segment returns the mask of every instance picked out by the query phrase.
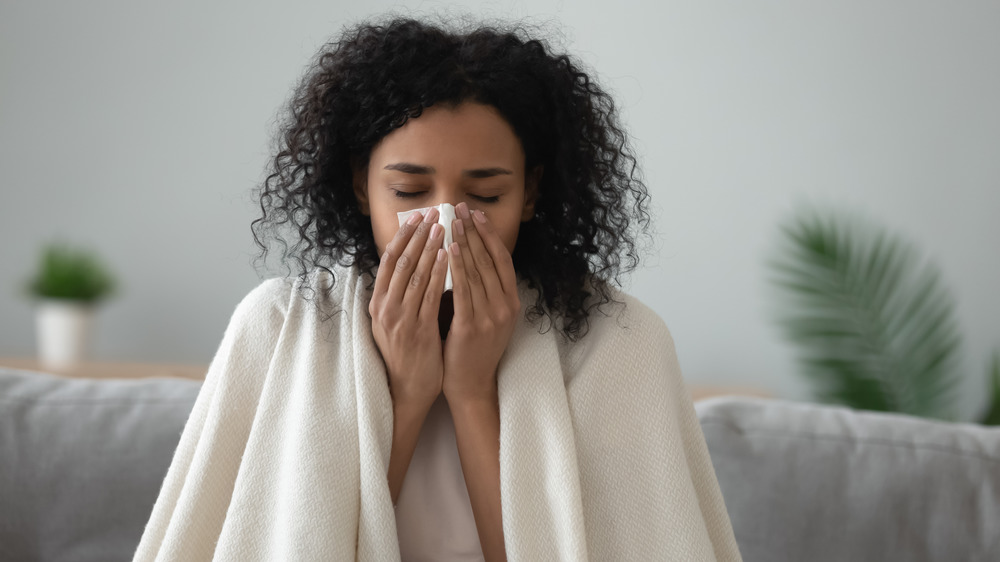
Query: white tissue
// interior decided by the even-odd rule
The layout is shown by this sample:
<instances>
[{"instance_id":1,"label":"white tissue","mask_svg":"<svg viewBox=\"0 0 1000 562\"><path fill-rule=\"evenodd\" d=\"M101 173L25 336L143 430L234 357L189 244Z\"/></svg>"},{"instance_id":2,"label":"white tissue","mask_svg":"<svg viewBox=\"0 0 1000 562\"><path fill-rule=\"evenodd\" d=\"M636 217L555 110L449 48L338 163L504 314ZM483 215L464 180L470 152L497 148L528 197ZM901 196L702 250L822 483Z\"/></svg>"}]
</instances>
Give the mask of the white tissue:
<instances>
[{"instance_id":1,"label":"white tissue","mask_svg":"<svg viewBox=\"0 0 1000 562\"><path fill-rule=\"evenodd\" d=\"M443 248L447 250L453 241L452 232L452 224L456 220L455 207L448 203L443 203L433 207L420 208L397 213L399 225L402 226L411 215L418 212L422 217L428 211L433 208L439 209L439 218L437 222L444 228L444 237ZM453 290L453 283L450 260L449 256L449 264L446 276L444 291Z\"/></svg>"}]
</instances>

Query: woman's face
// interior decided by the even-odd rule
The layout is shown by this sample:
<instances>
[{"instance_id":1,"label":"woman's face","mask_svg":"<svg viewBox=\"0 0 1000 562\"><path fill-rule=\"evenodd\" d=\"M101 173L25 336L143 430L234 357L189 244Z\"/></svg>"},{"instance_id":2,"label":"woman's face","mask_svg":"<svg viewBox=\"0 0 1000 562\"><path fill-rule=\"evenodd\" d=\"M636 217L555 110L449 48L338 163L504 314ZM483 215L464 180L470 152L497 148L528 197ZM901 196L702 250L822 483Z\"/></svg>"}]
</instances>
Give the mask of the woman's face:
<instances>
[{"instance_id":1,"label":"woman's face","mask_svg":"<svg viewBox=\"0 0 1000 562\"><path fill-rule=\"evenodd\" d=\"M397 212L449 203L455 205L465 201L471 210L479 209L487 216L509 251L513 252L521 222L533 217L539 169L526 177L525 159L522 147L511 126L491 106L467 102L454 107L433 106L386 136L373 148L366 174L355 174L355 190L362 212L371 217L374 236L380 256L399 229Z\"/></svg>"}]
</instances>

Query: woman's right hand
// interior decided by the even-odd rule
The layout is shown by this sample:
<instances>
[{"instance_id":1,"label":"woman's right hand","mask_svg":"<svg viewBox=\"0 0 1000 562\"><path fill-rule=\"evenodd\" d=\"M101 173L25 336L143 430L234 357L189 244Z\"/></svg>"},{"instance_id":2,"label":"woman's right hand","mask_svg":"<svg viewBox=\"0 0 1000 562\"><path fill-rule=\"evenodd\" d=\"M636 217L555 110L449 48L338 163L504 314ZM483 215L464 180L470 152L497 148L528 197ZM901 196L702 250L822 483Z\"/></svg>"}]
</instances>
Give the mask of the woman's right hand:
<instances>
[{"instance_id":1,"label":"woman's right hand","mask_svg":"<svg viewBox=\"0 0 1000 562\"><path fill-rule=\"evenodd\" d=\"M387 246L380 263L369 308L374 338L387 368L391 395L395 405L406 404L429 407L441 392L443 376L443 356L438 321L439 310L448 264L447 253L442 249L443 229L437 222L438 210L430 209L421 221L420 213L414 213Z\"/></svg>"}]
</instances>

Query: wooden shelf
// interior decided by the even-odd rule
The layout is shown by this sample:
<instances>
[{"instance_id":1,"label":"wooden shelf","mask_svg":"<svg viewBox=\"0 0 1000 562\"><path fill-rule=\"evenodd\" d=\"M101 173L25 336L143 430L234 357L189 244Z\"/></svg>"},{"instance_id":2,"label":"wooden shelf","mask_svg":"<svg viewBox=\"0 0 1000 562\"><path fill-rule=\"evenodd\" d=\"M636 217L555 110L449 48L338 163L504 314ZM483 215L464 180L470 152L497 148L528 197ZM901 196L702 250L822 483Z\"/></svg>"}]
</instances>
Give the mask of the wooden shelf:
<instances>
[{"instance_id":1,"label":"wooden shelf","mask_svg":"<svg viewBox=\"0 0 1000 562\"><path fill-rule=\"evenodd\" d=\"M205 365L163 364L124 362L96 361L88 361L62 368L54 368L43 364L36 359L26 358L0 358L0 367L43 372L69 377L110 379L125 378L170 377L203 380L209 366Z\"/></svg>"},{"instance_id":2,"label":"wooden shelf","mask_svg":"<svg viewBox=\"0 0 1000 562\"><path fill-rule=\"evenodd\" d=\"M739 386L705 385L688 383L689 392L693 401L697 401L712 397L723 396L737 396L767 398L774 398L769 392L758 388Z\"/></svg>"}]
</instances>

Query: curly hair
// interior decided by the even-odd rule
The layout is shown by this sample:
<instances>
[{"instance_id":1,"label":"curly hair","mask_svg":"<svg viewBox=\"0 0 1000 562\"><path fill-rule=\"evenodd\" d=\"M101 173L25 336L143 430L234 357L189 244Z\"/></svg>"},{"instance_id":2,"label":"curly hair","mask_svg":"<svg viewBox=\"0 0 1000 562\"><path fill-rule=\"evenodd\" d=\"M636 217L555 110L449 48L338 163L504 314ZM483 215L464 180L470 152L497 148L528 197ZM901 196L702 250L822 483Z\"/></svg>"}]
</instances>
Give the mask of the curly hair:
<instances>
[{"instance_id":1,"label":"curly hair","mask_svg":"<svg viewBox=\"0 0 1000 562\"><path fill-rule=\"evenodd\" d=\"M546 316L571 341L587 333L590 311L615 300L611 282L620 286L620 276L638 266L638 240L649 228L648 194L612 98L568 54L553 54L543 41L528 37L522 28L479 27L464 32L410 19L394 18L384 22L358 24L320 50L293 95L280 127L279 147L258 194L262 215L250 225L261 254L256 259L267 259L268 245L261 241L271 234L281 245L286 266L289 258L297 263L303 281L311 270L338 264L374 274L379 258L369 217L361 213L353 187L354 170L366 167L372 150L382 138L433 105L475 102L492 106L509 122L524 149L526 169L543 166L534 218L522 224L512 257L517 275L537 291L537 300L527 308L531 320ZM288 241L279 232L282 228L291 230Z\"/></svg>"}]
</instances>

